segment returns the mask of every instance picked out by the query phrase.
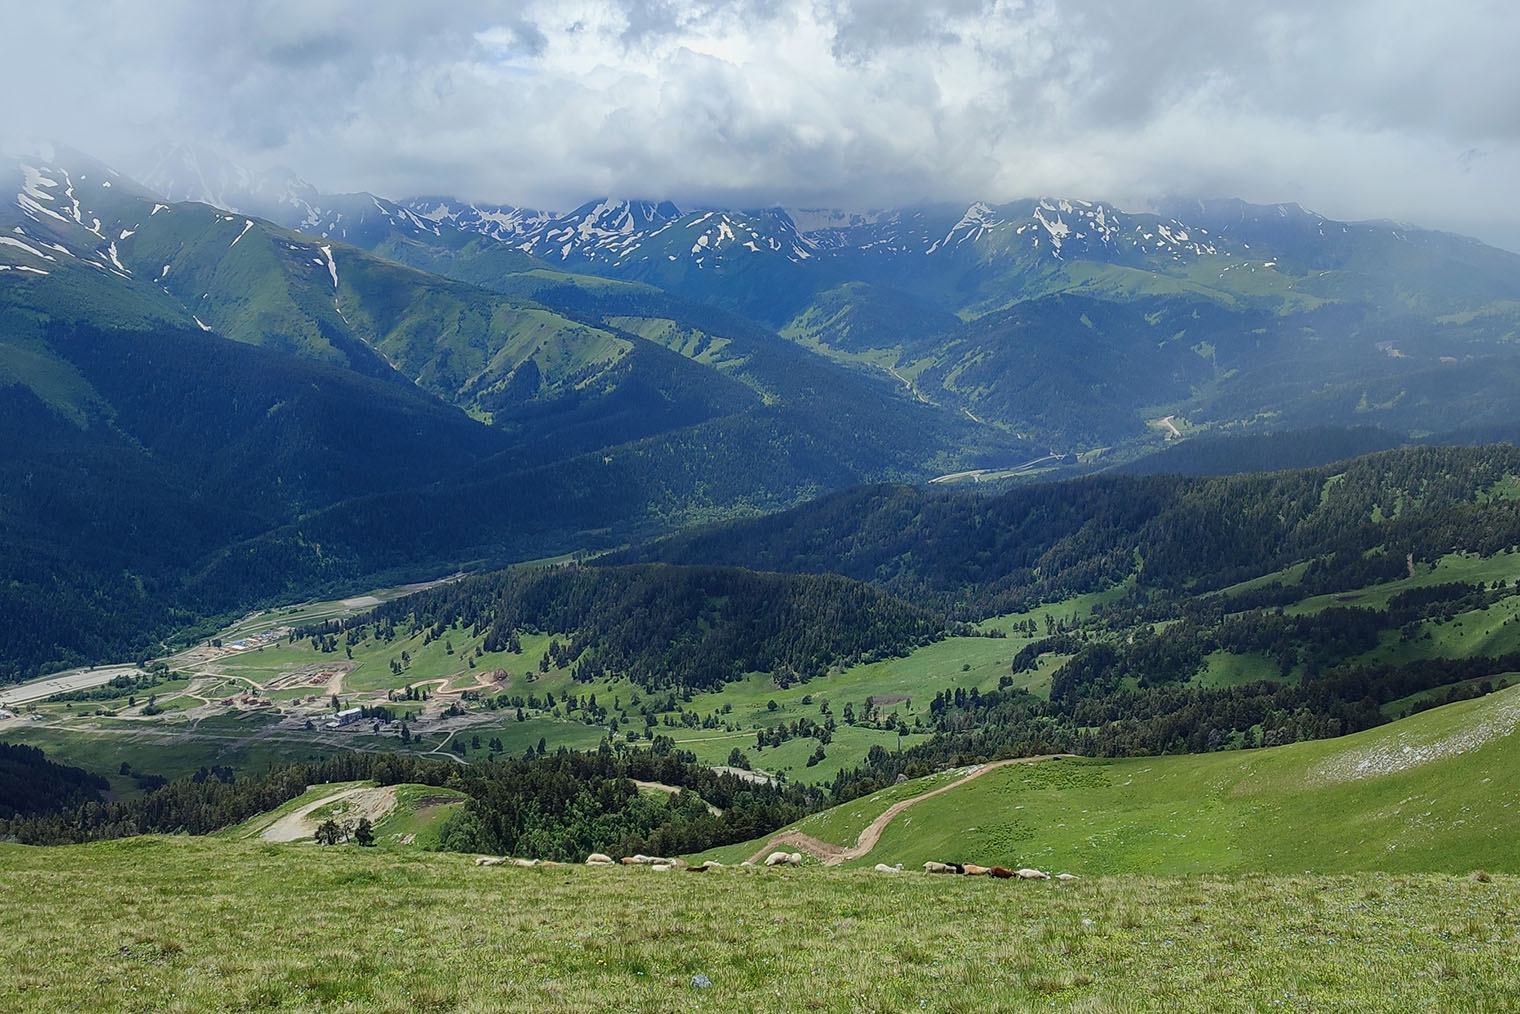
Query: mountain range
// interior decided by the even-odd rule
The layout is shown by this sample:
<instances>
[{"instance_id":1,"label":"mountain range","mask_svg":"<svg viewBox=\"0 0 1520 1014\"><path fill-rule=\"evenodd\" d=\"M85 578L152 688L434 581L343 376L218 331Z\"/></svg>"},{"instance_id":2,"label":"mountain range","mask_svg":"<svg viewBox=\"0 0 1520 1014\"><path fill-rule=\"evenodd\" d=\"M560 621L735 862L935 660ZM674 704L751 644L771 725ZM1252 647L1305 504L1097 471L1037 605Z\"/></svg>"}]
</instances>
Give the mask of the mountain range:
<instances>
[{"instance_id":1,"label":"mountain range","mask_svg":"<svg viewBox=\"0 0 1520 1014\"><path fill-rule=\"evenodd\" d=\"M1517 413L1520 257L1457 236L1388 223L1338 223L1294 206L1177 200L1140 214L1070 198L854 213L776 208L683 210L669 201L595 200L565 214L448 199L323 194L291 173L254 174L189 147L155 152L136 181L77 151L13 159L1 168L0 289L0 401L6 676L141 648L199 618L380 578L612 547L700 522L772 511L863 483L1091 469L1199 431L1224 437L1326 425L1380 427L1379 447L1446 433L1502 435Z\"/></svg>"},{"instance_id":2,"label":"mountain range","mask_svg":"<svg viewBox=\"0 0 1520 1014\"><path fill-rule=\"evenodd\" d=\"M195 190L196 179L241 179L231 168L195 169L206 156L185 147L159 158L152 185L188 199L239 201L285 225L344 240L402 263L487 287L522 294L527 264L653 286L682 299L729 310L833 360L886 372L917 398L1065 451L1094 450L1172 432L1158 422L1169 415L1212 430L1369 423L1404 432L1437 432L1513 419L1509 383L1492 383L1493 370L1507 371L1508 342L1520 329L1520 257L1456 235L1390 222L1340 223L1292 204L1254 205L1238 200L1167 199L1137 214L1100 202L1048 197L1005 204L937 205L859 213L812 209L681 209L669 201L597 199L564 214L428 196L395 203L368 195L324 196L288 176L260 177L238 189Z\"/></svg>"}]
</instances>

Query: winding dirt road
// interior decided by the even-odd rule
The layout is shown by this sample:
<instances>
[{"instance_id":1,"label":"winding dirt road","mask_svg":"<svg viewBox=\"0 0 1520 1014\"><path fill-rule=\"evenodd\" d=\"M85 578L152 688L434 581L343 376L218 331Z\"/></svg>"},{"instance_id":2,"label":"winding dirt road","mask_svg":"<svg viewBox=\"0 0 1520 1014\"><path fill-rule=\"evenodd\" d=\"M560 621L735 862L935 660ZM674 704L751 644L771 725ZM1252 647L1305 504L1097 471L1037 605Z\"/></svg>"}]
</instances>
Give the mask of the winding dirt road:
<instances>
[{"instance_id":1,"label":"winding dirt road","mask_svg":"<svg viewBox=\"0 0 1520 1014\"><path fill-rule=\"evenodd\" d=\"M830 843L796 830L783 831L771 837L748 861L757 863L780 845L790 845L821 859L824 866L835 866L864 856L874 848L886 828L894 818L913 805L961 786L996 769L1010 765L1032 763L1076 756L1072 754L1052 754L998 761L981 765L965 776L953 782L892 805L863 830L853 846L844 846Z\"/></svg>"}]
</instances>

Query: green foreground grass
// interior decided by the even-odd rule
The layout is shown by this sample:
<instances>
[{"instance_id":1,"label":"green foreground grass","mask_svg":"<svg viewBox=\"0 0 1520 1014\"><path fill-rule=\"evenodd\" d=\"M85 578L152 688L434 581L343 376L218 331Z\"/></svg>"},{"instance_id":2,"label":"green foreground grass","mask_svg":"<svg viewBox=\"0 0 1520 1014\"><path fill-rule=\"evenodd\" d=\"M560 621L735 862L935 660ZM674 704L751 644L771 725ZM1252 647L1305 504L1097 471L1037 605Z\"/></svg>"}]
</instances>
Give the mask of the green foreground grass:
<instances>
[{"instance_id":1,"label":"green foreground grass","mask_svg":"<svg viewBox=\"0 0 1520 1014\"><path fill-rule=\"evenodd\" d=\"M623 868L475 868L468 857L151 837L53 850L0 845L0 1009L170 1011L308 1009L401 1011L596 1010L681 1011L1286 1010L1513 1010L1520 1005L1520 882L1514 878L1399 875L1190 878L1121 877L1042 883L833 870L718 870L699 876Z\"/></svg>"}]
</instances>

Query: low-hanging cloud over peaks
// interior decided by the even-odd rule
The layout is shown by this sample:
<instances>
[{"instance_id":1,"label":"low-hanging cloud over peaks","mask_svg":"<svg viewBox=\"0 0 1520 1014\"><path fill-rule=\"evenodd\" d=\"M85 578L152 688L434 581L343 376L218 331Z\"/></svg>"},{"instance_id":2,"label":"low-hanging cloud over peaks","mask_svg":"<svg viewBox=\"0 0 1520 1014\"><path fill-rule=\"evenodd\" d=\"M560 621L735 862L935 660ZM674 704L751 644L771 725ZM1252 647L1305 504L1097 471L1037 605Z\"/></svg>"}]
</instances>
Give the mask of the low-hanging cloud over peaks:
<instances>
[{"instance_id":1,"label":"low-hanging cloud over peaks","mask_svg":"<svg viewBox=\"0 0 1520 1014\"><path fill-rule=\"evenodd\" d=\"M601 193L672 198L687 203L877 206L932 200L1006 199L1045 193L1110 199L1134 206L1157 194L1180 192L1299 202L1340 218L1396 217L1520 246L1520 217L1510 192L1520 164L1520 65L1506 49L1520 33L1520 8L1477 0L1449 4L1191 0L1137 5L1113 0L795 0L695 3L642 0L444 4L275 0L240 4L162 0L153 4L63 2L8 10L12 70L28 87L0 119L0 138L8 149L50 136L123 162L163 138L201 140L253 165L287 164L325 190L367 189L396 196L424 192L562 208Z\"/></svg>"}]
</instances>

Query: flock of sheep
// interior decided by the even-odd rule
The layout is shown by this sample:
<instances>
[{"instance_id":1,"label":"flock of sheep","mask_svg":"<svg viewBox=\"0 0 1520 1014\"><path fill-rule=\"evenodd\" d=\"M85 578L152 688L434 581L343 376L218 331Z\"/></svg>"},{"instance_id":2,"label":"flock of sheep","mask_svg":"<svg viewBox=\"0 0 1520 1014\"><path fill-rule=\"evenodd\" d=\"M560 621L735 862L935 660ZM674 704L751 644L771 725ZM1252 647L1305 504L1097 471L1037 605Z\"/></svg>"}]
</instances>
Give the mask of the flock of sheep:
<instances>
[{"instance_id":1,"label":"flock of sheep","mask_svg":"<svg viewBox=\"0 0 1520 1014\"><path fill-rule=\"evenodd\" d=\"M1033 868L1022 868L1013 870L1000 866L985 867L973 864L950 863L931 861L922 864L926 873L939 873L978 876L984 875L1002 879L1016 878L1026 880L1052 880L1052 874ZM901 863L894 867L879 863L875 867L876 872L894 873L902 871ZM1054 879L1065 881L1078 879L1074 874L1060 873L1055 875Z\"/></svg>"},{"instance_id":2,"label":"flock of sheep","mask_svg":"<svg viewBox=\"0 0 1520 1014\"><path fill-rule=\"evenodd\" d=\"M923 864L925 873L953 874L972 876L987 876L1004 879L1045 880L1053 879L1050 873L1031 868L1011 869L1000 866L985 867L980 865L930 861ZM664 858L640 854L616 860L602 853L593 853L585 860L585 865L594 867L618 865L647 866L653 871L662 872L681 868L692 874L723 867L722 863L710 860L698 865L691 865L678 858ZM494 866L509 865L521 867L559 866L564 864L545 860L487 856L480 856L475 861L475 866ZM786 865L801 866L804 857L798 852L774 851L765 858L763 865L769 867ZM902 873L902 863L892 866L878 862L874 868L877 873ZM1077 879L1073 874L1059 873L1054 879L1065 881ZM746 861L740 866L753 867L758 864Z\"/></svg>"}]
</instances>

